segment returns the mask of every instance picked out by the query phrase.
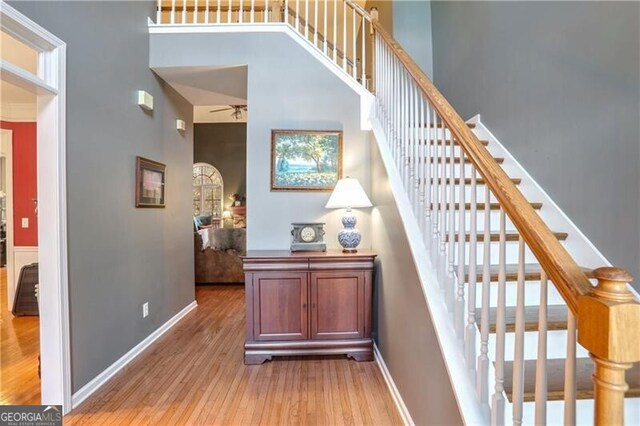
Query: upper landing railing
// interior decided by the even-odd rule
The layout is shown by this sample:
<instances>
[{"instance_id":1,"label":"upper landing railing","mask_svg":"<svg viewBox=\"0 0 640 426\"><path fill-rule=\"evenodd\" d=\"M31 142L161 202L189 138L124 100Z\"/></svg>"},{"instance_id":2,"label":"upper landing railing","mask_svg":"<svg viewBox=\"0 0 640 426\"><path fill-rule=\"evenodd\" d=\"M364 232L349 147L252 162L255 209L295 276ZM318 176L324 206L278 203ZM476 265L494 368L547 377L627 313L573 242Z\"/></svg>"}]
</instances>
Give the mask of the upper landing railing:
<instances>
[{"instance_id":1,"label":"upper landing railing","mask_svg":"<svg viewBox=\"0 0 640 426\"><path fill-rule=\"evenodd\" d=\"M158 0L156 23L164 25L215 25L269 23L287 23L345 72L367 89L369 83L369 76L372 68L370 36L373 30L371 16L359 4L346 0L261 0Z\"/></svg>"},{"instance_id":2,"label":"upper landing railing","mask_svg":"<svg viewBox=\"0 0 640 426\"><path fill-rule=\"evenodd\" d=\"M559 397L548 391L551 375L548 364L558 360L548 357L547 338L549 323L548 282L552 283L567 304L565 360L559 374L563 375L564 424L574 424L576 419L578 343L588 351L594 365L595 424L622 424L624 419L625 371L640 359L640 305L628 288L629 274L617 268L598 268L591 274L598 281L596 287L559 241L567 236L552 232L536 211L536 206L528 201L469 127L400 45L379 25L375 9L371 14L350 0L262 0L158 0L157 23L161 25L216 25L270 23L286 23L358 83L375 94L375 116L382 128L419 224L425 244L431 254L469 370L474 372L478 401L490 406L492 424L504 424L507 401L511 402L512 422L517 425L523 421L523 406L527 399L525 371L525 332L537 332L537 356L534 360L534 378L535 424L546 424L547 401ZM525 300L525 283L534 282L539 286L539 296L535 302L537 324L530 329L530 300ZM507 316L515 316L513 348L512 360L506 361ZM513 306L507 307L507 282L517 282ZM529 271L531 257L536 261L537 273ZM496 337L489 340L490 328ZM479 354L475 341L480 337Z\"/></svg>"}]
</instances>

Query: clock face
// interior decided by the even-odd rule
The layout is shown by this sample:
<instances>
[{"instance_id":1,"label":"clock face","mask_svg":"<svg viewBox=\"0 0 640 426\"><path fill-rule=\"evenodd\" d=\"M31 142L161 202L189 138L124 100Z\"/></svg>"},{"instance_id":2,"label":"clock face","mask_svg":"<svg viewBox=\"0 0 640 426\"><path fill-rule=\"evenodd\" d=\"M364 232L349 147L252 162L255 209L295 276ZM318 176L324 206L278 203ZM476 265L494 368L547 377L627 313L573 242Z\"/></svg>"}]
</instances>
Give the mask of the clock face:
<instances>
[{"instance_id":1,"label":"clock face","mask_svg":"<svg viewBox=\"0 0 640 426\"><path fill-rule=\"evenodd\" d=\"M315 240L316 236L316 231L313 227L305 226L300 231L300 237L302 241L307 242L311 242Z\"/></svg>"}]
</instances>

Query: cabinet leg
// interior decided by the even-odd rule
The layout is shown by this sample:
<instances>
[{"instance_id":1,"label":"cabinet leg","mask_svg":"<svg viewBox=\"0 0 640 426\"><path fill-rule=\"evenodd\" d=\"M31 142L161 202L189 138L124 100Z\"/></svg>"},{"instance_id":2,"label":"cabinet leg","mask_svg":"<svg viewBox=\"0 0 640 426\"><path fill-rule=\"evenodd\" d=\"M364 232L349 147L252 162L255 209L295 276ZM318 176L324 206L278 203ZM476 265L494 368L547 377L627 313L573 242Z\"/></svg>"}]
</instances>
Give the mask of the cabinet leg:
<instances>
[{"instance_id":1,"label":"cabinet leg","mask_svg":"<svg viewBox=\"0 0 640 426\"><path fill-rule=\"evenodd\" d=\"M374 359L373 352L356 352L354 353L347 353L347 356L353 359L358 362L366 362L373 361Z\"/></svg>"},{"instance_id":2,"label":"cabinet leg","mask_svg":"<svg viewBox=\"0 0 640 426\"><path fill-rule=\"evenodd\" d=\"M269 355L249 355L245 354L244 359L244 364L247 365L258 365L263 363L266 361L270 361L273 357Z\"/></svg>"}]
</instances>

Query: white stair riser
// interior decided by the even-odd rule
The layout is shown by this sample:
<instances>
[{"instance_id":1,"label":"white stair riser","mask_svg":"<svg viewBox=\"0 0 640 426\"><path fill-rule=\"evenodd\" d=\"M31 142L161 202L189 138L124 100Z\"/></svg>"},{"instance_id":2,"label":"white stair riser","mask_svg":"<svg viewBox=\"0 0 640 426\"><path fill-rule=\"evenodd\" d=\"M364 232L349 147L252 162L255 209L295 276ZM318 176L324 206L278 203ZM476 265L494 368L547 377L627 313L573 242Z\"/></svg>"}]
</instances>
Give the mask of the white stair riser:
<instances>
[{"instance_id":1,"label":"white stair riser","mask_svg":"<svg viewBox=\"0 0 640 426\"><path fill-rule=\"evenodd\" d=\"M547 332L547 359L562 359L566 357L566 348L567 330L554 330ZM524 360L533 360L537 359L537 350L539 333L534 331L524 333ZM514 361L515 333L505 333L505 361ZM496 334L489 334L489 358L495 361ZM578 345L576 353L578 358L588 358L588 352L582 346Z\"/></svg>"},{"instance_id":2,"label":"white stair riser","mask_svg":"<svg viewBox=\"0 0 640 426\"><path fill-rule=\"evenodd\" d=\"M525 306L536 306L540 304L540 281L527 281L524 286L525 292ZM505 283L505 306L510 307L516 306L517 292L517 282L513 281L509 281ZM553 285L549 282L547 285L548 299L548 305L564 305L565 301ZM498 291L498 283L492 282L490 290L490 307L497 307ZM482 285L477 283L476 294L476 306L480 307L482 302ZM480 279L479 283L483 282Z\"/></svg>"}]
</instances>

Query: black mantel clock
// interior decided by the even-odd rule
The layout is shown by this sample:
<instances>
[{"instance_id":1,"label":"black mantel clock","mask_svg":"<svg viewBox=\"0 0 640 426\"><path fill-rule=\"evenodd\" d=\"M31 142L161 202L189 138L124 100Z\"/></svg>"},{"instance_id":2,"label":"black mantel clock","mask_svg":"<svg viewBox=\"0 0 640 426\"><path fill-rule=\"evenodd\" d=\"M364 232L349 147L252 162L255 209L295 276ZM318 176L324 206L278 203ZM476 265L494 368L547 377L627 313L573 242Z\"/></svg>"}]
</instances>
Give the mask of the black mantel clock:
<instances>
[{"instance_id":1,"label":"black mantel clock","mask_svg":"<svg viewBox=\"0 0 640 426\"><path fill-rule=\"evenodd\" d=\"M290 249L291 252L304 251L326 251L326 244L323 239L325 232L323 228L324 223L310 222L291 223L292 228L291 233L292 239Z\"/></svg>"}]
</instances>

